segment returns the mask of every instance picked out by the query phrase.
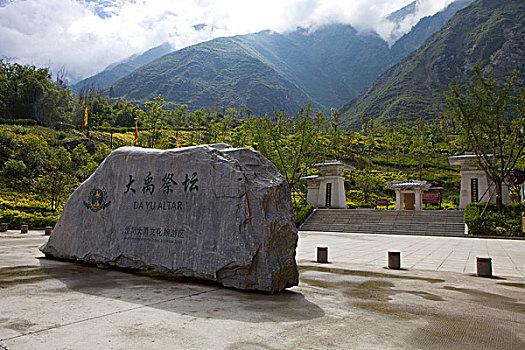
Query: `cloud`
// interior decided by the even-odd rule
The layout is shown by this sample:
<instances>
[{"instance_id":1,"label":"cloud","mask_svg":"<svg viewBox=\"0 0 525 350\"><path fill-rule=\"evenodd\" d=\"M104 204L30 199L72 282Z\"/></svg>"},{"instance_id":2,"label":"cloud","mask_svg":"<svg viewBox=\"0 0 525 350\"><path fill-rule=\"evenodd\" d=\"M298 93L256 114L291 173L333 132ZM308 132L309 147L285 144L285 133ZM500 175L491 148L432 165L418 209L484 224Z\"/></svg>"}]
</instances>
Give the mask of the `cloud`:
<instances>
[{"instance_id":1,"label":"cloud","mask_svg":"<svg viewBox=\"0 0 525 350\"><path fill-rule=\"evenodd\" d=\"M381 37L390 43L394 42L406 33L422 18L427 16L431 16L440 11L453 2L455 0L442 0L438 1L434 0L417 0L415 4L415 11L409 14L397 22L391 21L386 18L384 18L378 23L374 29Z\"/></svg>"},{"instance_id":2,"label":"cloud","mask_svg":"<svg viewBox=\"0 0 525 350\"><path fill-rule=\"evenodd\" d=\"M186 0L182 1L154 0L0 0L0 56L25 64L33 64L37 66L49 66L54 72L64 66L68 69L70 80L78 80L96 73L110 64L123 59L135 53L139 53L167 41L176 49L218 37L245 34L267 29L282 32L294 30L298 27L315 28L324 24L337 22L352 25L362 31L376 30L384 39L391 39L394 31L398 34L408 31L421 16L433 14L454 0L419 0L416 14L400 23L390 23L384 19L386 15L408 4L412 0L355 0L351 1L329 0Z\"/></svg>"}]
</instances>

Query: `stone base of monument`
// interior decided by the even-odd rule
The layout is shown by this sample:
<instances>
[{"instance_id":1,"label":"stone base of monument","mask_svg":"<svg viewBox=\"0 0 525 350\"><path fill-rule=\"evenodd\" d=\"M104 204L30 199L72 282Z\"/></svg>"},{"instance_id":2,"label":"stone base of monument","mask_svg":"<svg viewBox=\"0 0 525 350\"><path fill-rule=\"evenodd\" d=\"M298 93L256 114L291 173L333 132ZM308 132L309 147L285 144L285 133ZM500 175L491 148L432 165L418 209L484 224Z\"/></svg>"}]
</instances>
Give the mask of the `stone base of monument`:
<instances>
[{"instance_id":1,"label":"stone base of monument","mask_svg":"<svg viewBox=\"0 0 525 350\"><path fill-rule=\"evenodd\" d=\"M199 146L167 150L144 149L136 147L123 147L112 152L94 173L69 198L48 242L40 248L46 256L116 267L167 272L177 275L215 281L228 287L274 293L298 284L298 272L295 260L295 253L298 237L294 221L289 185L273 164L259 153L249 149L234 149L224 144L209 146Z\"/></svg>"}]
</instances>

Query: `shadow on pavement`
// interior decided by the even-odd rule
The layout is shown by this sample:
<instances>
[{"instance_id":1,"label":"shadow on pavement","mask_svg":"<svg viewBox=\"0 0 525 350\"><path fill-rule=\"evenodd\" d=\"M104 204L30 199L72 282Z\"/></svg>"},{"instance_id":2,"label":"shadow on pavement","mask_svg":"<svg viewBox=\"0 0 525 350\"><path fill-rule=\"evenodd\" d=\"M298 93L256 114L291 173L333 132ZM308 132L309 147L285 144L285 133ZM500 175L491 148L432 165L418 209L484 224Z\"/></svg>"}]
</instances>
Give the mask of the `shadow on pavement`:
<instances>
[{"instance_id":1,"label":"shadow on pavement","mask_svg":"<svg viewBox=\"0 0 525 350\"><path fill-rule=\"evenodd\" d=\"M25 271L33 277L41 279L50 278L56 279L63 283L66 287L56 288L47 288L46 292L64 293L70 290L99 297L112 299L190 316L204 318L236 320L246 322L291 322L315 319L324 316L324 312L321 308L309 301L300 293L287 290L275 295L269 295L252 292L247 292L224 288L218 284L153 272L129 271L110 269L103 269L80 263L67 262L43 258L39 260L41 265Z\"/></svg>"}]
</instances>

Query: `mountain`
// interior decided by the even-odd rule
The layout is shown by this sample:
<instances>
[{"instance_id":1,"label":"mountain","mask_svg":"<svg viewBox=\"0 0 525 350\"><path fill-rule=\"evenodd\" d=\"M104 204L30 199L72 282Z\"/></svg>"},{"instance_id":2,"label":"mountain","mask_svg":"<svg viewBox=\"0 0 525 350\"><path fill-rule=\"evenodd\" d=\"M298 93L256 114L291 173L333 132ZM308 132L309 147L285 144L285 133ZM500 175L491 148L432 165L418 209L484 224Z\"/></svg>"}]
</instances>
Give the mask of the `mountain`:
<instances>
[{"instance_id":1,"label":"mountain","mask_svg":"<svg viewBox=\"0 0 525 350\"><path fill-rule=\"evenodd\" d=\"M297 111L301 108L300 103L312 100L303 91L265 64L252 53L246 50L238 38L220 38L173 52L125 76L109 86L114 95L128 99L144 101L162 94L166 101L187 104L190 109L212 107L229 108L243 104L253 111L265 110L269 112L282 109Z\"/></svg>"},{"instance_id":2,"label":"mountain","mask_svg":"<svg viewBox=\"0 0 525 350\"><path fill-rule=\"evenodd\" d=\"M103 89L120 78L149 63L165 55L173 50L168 43L165 43L148 50L141 54L135 54L124 60L110 65L100 72L95 75L78 82L71 87L73 93L77 94L84 88L99 90Z\"/></svg>"},{"instance_id":3,"label":"mountain","mask_svg":"<svg viewBox=\"0 0 525 350\"><path fill-rule=\"evenodd\" d=\"M444 9L434 15L421 18L417 24L411 30L396 41L392 48L392 53L399 62L406 54L418 49L424 41L434 33L444 26L447 21L457 12L473 2L475 0L456 0ZM411 5L416 6L416 1L406 7L412 8Z\"/></svg>"},{"instance_id":4,"label":"mountain","mask_svg":"<svg viewBox=\"0 0 525 350\"><path fill-rule=\"evenodd\" d=\"M466 83L472 75L472 66L477 65L486 71L493 70L497 77L501 78L515 70L525 71L525 2L521 0L478 0L458 12L442 28L427 39L421 47L407 56L400 62L383 73L363 94L346 105L341 110L342 118L347 126L357 127L361 116L366 112L370 118L386 123L395 121L399 115L408 120L414 120L420 117L427 119L437 119L446 109L444 94L450 82Z\"/></svg>"},{"instance_id":5,"label":"mountain","mask_svg":"<svg viewBox=\"0 0 525 350\"><path fill-rule=\"evenodd\" d=\"M173 52L137 69L106 87L106 93L111 96L131 99L143 102L161 94L170 102L189 105L189 109L216 107L222 109L244 105L257 114L267 114L283 109L289 114L296 114L307 102L329 114L330 107L338 107L360 94L383 72L420 44L449 17L453 14L454 8L426 19L424 25L416 25L410 34L400 39L401 44L390 47L388 43L375 33L360 33L350 26L338 24L327 25L312 31L300 29L290 33L281 34L268 31L213 40ZM417 4L406 8L396 16L402 19L417 9ZM466 4L466 0L457 0Z\"/></svg>"},{"instance_id":6,"label":"mountain","mask_svg":"<svg viewBox=\"0 0 525 350\"><path fill-rule=\"evenodd\" d=\"M400 9L390 14L386 17L389 21L396 23L400 23L410 15L412 15L416 12L417 8L417 1L414 1Z\"/></svg>"},{"instance_id":7,"label":"mountain","mask_svg":"<svg viewBox=\"0 0 525 350\"><path fill-rule=\"evenodd\" d=\"M366 88L384 69L392 64L392 60L389 54L388 44L375 33L360 34L353 27L346 25L329 25L318 29L310 34L305 28L286 34L281 34L265 32L239 37L246 48L251 50L267 65L305 92L307 96L311 97L314 104L323 106L326 111L331 107L338 107L348 100L348 96L356 96Z\"/></svg>"},{"instance_id":8,"label":"mountain","mask_svg":"<svg viewBox=\"0 0 525 350\"><path fill-rule=\"evenodd\" d=\"M142 101L148 100L160 94L168 101L188 105L190 109L210 107L228 108L243 105L258 114L267 114L283 109L286 113L296 114L307 102L327 112L331 106L338 106L365 89L385 68L392 64L387 43L376 34L361 35L352 27L345 25L329 25L310 33L303 29L287 34L272 33L268 31L226 38L219 38L170 53L120 79L109 86L113 96Z\"/></svg>"}]
</instances>

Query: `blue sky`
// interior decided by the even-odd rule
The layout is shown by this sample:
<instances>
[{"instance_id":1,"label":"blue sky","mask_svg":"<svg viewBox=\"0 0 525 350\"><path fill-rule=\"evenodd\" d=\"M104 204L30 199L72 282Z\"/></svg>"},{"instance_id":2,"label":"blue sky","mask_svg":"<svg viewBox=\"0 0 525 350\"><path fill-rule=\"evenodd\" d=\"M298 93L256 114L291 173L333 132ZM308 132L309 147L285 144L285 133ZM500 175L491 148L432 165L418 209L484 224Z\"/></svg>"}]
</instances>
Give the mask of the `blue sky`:
<instances>
[{"instance_id":1,"label":"blue sky","mask_svg":"<svg viewBox=\"0 0 525 350\"><path fill-rule=\"evenodd\" d=\"M418 12L397 26L385 19L386 15L410 3L411 0L193 0L0 0L0 57L26 64L50 67L54 72L64 66L69 73L69 80L74 81L95 74L110 64L168 41L176 49L218 37L250 33L268 29L283 32L302 27L313 29L328 23L339 23L350 24L362 31L375 31L384 38L396 37L407 31L423 16L432 15L454 0L418 0Z\"/></svg>"}]
</instances>

